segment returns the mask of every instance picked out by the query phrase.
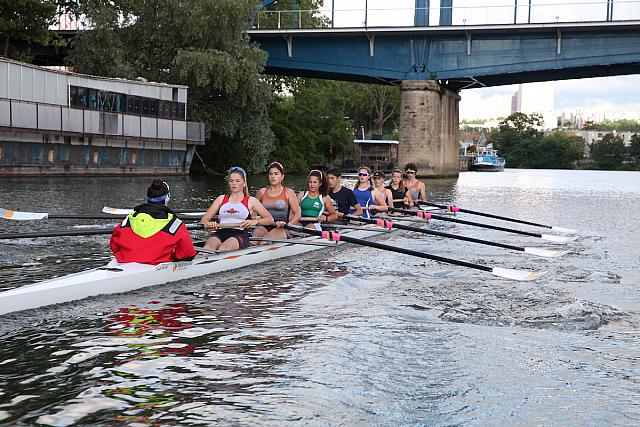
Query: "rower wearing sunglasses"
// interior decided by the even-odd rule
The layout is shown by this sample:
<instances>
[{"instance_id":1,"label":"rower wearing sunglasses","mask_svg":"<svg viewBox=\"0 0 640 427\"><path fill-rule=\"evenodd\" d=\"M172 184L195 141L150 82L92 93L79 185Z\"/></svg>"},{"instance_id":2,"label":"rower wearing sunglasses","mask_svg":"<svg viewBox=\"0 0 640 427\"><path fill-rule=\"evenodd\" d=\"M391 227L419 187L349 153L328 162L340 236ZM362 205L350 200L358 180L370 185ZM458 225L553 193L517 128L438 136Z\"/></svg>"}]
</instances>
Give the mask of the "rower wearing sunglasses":
<instances>
[{"instance_id":1,"label":"rower wearing sunglasses","mask_svg":"<svg viewBox=\"0 0 640 427\"><path fill-rule=\"evenodd\" d=\"M391 191L384 186L385 174L383 171L378 170L378 171L373 172L372 176L373 178L373 184L374 190L377 190L387 205L388 206L393 206L393 195ZM388 208L378 208L375 210L370 210L370 214L374 215L378 214L382 212L388 211ZM375 199L373 205L379 205Z\"/></svg>"},{"instance_id":2,"label":"rower wearing sunglasses","mask_svg":"<svg viewBox=\"0 0 640 427\"><path fill-rule=\"evenodd\" d=\"M358 170L358 183L353 191L359 204L363 209L363 218L370 218L371 215L368 209L372 206L375 206L375 210L380 211L387 211L388 207L383 196L380 191L373 187L370 177L371 177L371 172L369 168L365 166L361 166Z\"/></svg>"},{"instance_id":3,"label":"rower wearing sunglasses","mask_svg":"<svg viewBox=\"0 0 640 427\"><path fill-rule=\"evenodd\" d=\"M426 201L426 188L424 183L416 179L417 167L416 163L408 163L405 167L405 172L406 176L405 185L407 187L410 198L410 207L418 201Z\"/></svg>"}]
</instances>

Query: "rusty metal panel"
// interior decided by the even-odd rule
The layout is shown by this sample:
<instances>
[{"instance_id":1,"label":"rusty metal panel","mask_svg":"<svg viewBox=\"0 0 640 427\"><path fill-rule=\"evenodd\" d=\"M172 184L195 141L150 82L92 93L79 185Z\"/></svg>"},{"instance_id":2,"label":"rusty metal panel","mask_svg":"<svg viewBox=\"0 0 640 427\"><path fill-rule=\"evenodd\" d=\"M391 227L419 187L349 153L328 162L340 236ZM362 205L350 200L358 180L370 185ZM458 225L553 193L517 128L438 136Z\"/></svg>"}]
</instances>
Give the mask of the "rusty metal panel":
<instances>
[{"instance_id":1,"label":"rusty metal panel","mask_svg":"<svg viewBox=\"0 0 640 427\"><path fill-rule=\"evenodd\" d=\"M31 103L19 102L12 102L12 117L13 127L37 129L37 116L36 111L37 109L36 104Z\"/></svg>"},{"instance_id":2,"label":"rusty metal panel","mask_svg":"<svg viewBox=\"0 0 640 427\"><path fill-rule=\"evenodd\" d=\"M173 139L180 140L186 140L186 123L187 122L174 120L173 123Z\"/></svg>"},{"instance_id":3,"label":"rusty metal panel","mask_svg":"<svg viewBox=\"0 0 640 427\"><path fill-rule=\"evenodd\" d=\"M157 119L145 117L141 117L141 129L140 136L148 138L157 138L157 128L156 130L157 123Z\"/></svg>"},{"instance_id":4,"label":"rusty metal panel","mask_svg":"<svg viewBox=\"0 0 640 427\"><path fill-rule=\"evenodd\" d=\"M84 129L83 128L83 110L67 108L62 108L61 115L62 113L62 131L69 132L82 133Z\"/></svg>"},{"instance_id":5,"label":"rusty metal panel","mask_svg":"<svg viewBox=\"0 0 640 427\"><path fill-rule=\"evenodd\" d=\"M0 100L0 126L10 127L10 121L11 123L10 116L10 108L11 110L10 102L7 100Z\"/></svg>"},{"instance_id":6,"label":"rusty metal panel","mask_svg":"<svg viewBox=\"0 0 640 427\"><path fill-rule=\"evenodd\" d=\"M139 137L140 133L140 118L137 116L123 115L123 134L126 136L130 136Z\"/></svg>"},{"instance_id":7,"label":"rusty metal panel","mask_svg":"<svg viewBox=\"0 0 640 427\"><path fill-rule=\"evenodd\" d=\"M39 105L37 113L38 115L38 125L39 129L50 130L54 130L61 131L61 106L45 105Z\"/></svg>"}]
</instances>

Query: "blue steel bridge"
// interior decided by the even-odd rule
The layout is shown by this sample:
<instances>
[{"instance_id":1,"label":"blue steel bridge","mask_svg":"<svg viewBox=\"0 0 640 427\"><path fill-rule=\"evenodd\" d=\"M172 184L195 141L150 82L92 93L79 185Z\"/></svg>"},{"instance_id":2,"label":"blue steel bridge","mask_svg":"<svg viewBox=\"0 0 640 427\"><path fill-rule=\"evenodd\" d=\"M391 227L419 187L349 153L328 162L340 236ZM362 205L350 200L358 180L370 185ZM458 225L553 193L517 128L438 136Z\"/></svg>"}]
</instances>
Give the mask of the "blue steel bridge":
<instances>
[{"instance_id":1,"label":"blue steel bridge","mask_svg":"<svg viewBox=\"0 0 640 427\"><path fill-rule=\"evenodd\" d=\"M454 90L469 88L529 82L630 74L640 72L640 0L505 0L497 1L443 0L345 1L324 1L330 7L319 10L270 10L267 6L252 17L250 35L269 54L266 73L275 74L382 83L398 83L405 80L434 80Z\"/></svg>"}]
</instances>

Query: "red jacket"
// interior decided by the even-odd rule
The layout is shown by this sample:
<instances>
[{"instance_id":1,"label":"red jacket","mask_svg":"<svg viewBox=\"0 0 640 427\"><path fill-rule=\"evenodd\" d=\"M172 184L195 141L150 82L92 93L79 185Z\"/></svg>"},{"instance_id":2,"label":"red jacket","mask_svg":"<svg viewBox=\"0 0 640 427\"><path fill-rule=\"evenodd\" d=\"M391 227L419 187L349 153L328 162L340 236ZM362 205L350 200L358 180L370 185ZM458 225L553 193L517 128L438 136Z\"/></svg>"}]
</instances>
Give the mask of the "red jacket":
<instances>
[{"instance_id":1,"label":"red jacket","mask_svg":"<svg viewBox=\"0 0 640 427\"><path fill-rule=\"evenodd\" d=\"M180 219L168 208L164 206L151 204L144 204L135 208L133 213L114 229L110 242L110 246L115 257L118 262L135 262L154 265L165 262L191 258L196 254L190 234Z\"/></svg>"}]
</instances>

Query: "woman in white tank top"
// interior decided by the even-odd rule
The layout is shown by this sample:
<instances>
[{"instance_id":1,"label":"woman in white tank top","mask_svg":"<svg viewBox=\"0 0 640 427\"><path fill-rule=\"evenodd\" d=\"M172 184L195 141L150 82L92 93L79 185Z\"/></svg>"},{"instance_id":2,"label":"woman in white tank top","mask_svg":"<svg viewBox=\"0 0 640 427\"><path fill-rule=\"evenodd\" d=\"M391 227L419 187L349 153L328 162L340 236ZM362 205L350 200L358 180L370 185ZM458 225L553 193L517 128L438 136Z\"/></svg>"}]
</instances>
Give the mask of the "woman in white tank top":
<instances>
[{"instance_id":1,"label":"woman in white tank top","mask_svg":"<svg viewBox=\"0 0 640 427\"><path fill-rule=\"evenodd\" d=\"M246 179L246 173L242 167L232 167L228 172L227 180L230 194L218 196L199 222L205 225L205 229L215 231L205 244L206 248L224 251L238 250L249 246L248 228L260 225L272 225L274 221L271 215L257 199L248 195ZM210 221L217 213L219 217L218 223Z\"/></svg>"}]
</instances>

